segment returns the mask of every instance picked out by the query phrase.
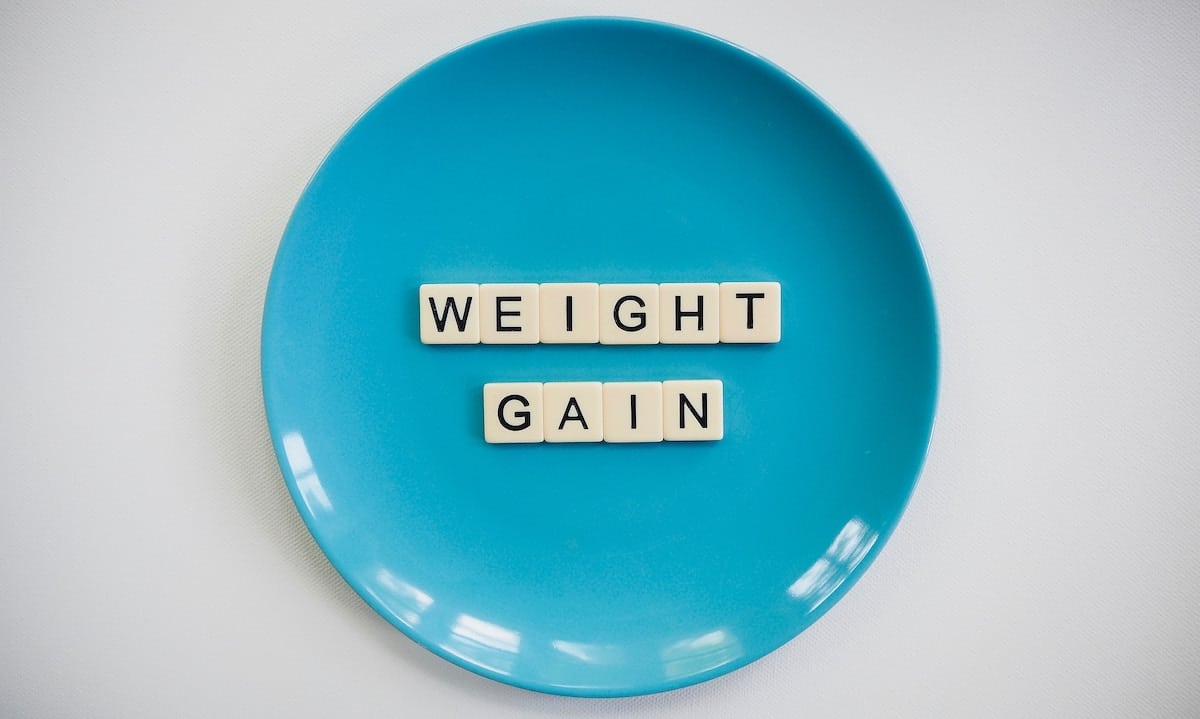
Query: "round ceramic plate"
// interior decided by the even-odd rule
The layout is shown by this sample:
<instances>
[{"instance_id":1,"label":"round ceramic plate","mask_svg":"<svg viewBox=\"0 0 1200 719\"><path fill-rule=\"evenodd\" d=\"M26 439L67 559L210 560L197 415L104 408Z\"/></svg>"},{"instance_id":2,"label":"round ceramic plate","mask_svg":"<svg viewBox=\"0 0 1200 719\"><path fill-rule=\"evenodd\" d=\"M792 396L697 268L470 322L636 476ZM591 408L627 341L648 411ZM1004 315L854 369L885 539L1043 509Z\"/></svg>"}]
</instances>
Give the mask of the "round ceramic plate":
<instances>
[{"instance_id":1,"label":"round ceramic plate","mask_svg":"<svg viewBox=\"0 0 1200 719\"><path fill-rule=\"evenodd\" d=\"M539 691L595 696L648 693L699 682L744 665L788 642L831 606L866 568L901 516L923 461L934 409L937 368L935 316L927 273L910 224L889 184L862 145L822 102L785 72L727 42L677 27L632 20L576 19L516 28L454 51L405 79L362 117L332 151L301 197L279 249L265 305L262 378L270 429L287 484L315 539L348 582L380 614L427 649L478 674ZM575 282L713 282L779 281L782 294L782 338L776 345L422 345L417 290L422 283ZM660 380L716 378L724 383L725 438L712 442L493 445L483 441L482 385L489 382Z\"/></svg>"}]
</instances>

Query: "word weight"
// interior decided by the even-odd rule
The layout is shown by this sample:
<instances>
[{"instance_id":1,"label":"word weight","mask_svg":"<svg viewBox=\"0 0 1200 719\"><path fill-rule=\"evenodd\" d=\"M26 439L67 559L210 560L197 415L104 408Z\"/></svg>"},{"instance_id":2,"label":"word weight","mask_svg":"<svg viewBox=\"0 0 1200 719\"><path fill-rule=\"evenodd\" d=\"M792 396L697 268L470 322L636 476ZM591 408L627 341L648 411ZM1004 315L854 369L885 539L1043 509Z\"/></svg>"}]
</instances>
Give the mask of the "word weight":
<instances>
[{"instance_id":1,"label":"word weight","mask_svg":"<svg viewBox=\"0 0 1200 719\"><path fill-rule=\"evenodd\" d=\"M419 287L420 338L423 344L539 344L597 343L608 345L755 343L778 343L781 335L781 290L778 282L728 282L720 283L612 284L583 283L451 284L424 284Z\"/></svg>"}]
</instances>

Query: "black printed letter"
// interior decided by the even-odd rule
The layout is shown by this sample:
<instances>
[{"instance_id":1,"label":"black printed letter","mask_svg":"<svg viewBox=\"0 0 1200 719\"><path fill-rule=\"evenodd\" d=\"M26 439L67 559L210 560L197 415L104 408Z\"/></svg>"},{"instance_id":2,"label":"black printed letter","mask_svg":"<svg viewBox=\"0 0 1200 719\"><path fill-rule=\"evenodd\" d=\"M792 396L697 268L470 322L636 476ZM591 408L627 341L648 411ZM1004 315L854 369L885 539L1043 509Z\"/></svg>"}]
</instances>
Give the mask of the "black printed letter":
<instances>
[{"instance_id":1,"label":"black printed letter","mask_svg":"<svg viewBox=\"0 0 1200 719\"><path fill-rule=\"evenodd\" d=\"M502 306L503 302L517 302L521 300L521 296L497 296L496 301L496 332L519 332L523 329L519 326L513 327L502 326L502 317L513 316L520 316L520 311L503 311Z\"/></svg>"},{"instance_id":2,"label":"black printed letter","mask_svg":"<svg viewBox=\"0 0 1200 719\"><path fill-rule=\"evenodd\" d=\"M704 331L704 296L697 296L697 310L691 312L683 311L681 306L682 302L682 298L676 294L675 299L675 331L683 331L681 326L683 317L697 317L697 331Z\"/></svg>"},{"instance_id":3,"label":"black printed letter","mask_svg":"<svg viewBox=\"0 0 1200 719\"><path fill-rule=\"evenodd\" d=\"M745 299L747 307L747 320L746 329L754 329L753 300L765 298L765 294L761 293L736 293L735 297L739 299Z\"/></svg>"},{"instance_id":4,"label":"black printed letter","mask_svg":"<svg viewBox=\"0 0 1200 719\"><path fill-rule=\"evenodd\" d=\"M640 298L634 295L627 295L620 298L616 303L613 310L613 317L614 321L619 328L628 332L635 332L644 329L647 325L646 312L631 312L630 317L639 322L635 325L626 325L622 320L620 316L621 307L625 302L630 301L636 303L638 307L645 308L645 302Z\"/></svg>"},{"instance_id":5,"label":"black printed letter","mask_svg":"<svg viewBox=\"0 0 1200 719\"><path fill-rule=\"evenodd\" d=\"M508 421L505 416L505 407L511 401L516 401L522 406L527 408L531 405L526 398L520 395L514 394L506 396L502 399L498 406L497 413L500 424L506 429L512 431L520 431L531 427L531 414L528 410L514 412L513 417L520 421L520 424L513 424Z\"/></svg>"},{"instance_id":6,"label":"black printed letter","mask_svg":"<svg viewBox=\"0 0 1200 719\"><path fill-rule=\"evenodd\" d=\"M466 323L469 315L473 297L468 296L465 301L462 315L460 317L455 299L449 296L446 301L446 305L439 318L435 298L431 297L428 298L435 325L438 332L444 332L446 323L450 313L453 312L456 324L460 332L464 332L466 328Z\"/></svg>"},{"instance_id":7,"label":"black printed letter","mask_svg":"<svg viewBox=\"0 0 1200 719\"><path fill-rule=\"evenodd\" d=\"M588 426L581 409L575 397L570 397L562 417L558 426L558 430L563 430L567 421L579 421L583 429L587 430ZM573 415L571 411L573 407L575 411Z\"/></svg>"},{"instance_id":8,"label":"black printed letter","mask_svg":"<svg viewBox=\"0 0 1200 719\"><path fill-rule=\"evenodd\" d=\"M708 429L708 413L707 403L708 392L701 393L701 410L698 414L695 408L682 393L679 396L680 401L679 414L679 429L685 429L685 407L695 418L702 428Z\"/></svg>"}]
</instances>

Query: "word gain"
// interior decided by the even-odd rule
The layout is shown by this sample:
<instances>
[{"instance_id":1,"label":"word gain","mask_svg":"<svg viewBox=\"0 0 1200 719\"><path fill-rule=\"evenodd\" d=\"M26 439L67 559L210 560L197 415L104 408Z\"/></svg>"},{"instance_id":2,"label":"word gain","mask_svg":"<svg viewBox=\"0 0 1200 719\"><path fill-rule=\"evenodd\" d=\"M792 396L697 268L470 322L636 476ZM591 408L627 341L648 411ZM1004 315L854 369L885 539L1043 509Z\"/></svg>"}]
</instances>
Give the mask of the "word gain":
<instances>
[{"instance_id":1,"label":"word gain","mask_svg":"<svg viewBox=\"0 0 1200 719\"><path fill-rule=\"evenodd\" d=\"M779 343L781 318L781 290L777 282L727 282L721 283L623 284L569 283L527 284L423 284L419 289L421 342L427 344L478 344L597 343L609 345L747 343Z\"/></svg>"},{"instance_id":2,"label":"word gain","mask_svg":"<svg viewBox=\"0 0 1200 719\"><path fill-rule=\"evenodd\" d=\"M547 382L488 383L483 386L485 440L489 443L602 442L616 443L720 440L723 436L723 388L721 380L675 380L662 382Z\"/></svg>"}]
</instances>

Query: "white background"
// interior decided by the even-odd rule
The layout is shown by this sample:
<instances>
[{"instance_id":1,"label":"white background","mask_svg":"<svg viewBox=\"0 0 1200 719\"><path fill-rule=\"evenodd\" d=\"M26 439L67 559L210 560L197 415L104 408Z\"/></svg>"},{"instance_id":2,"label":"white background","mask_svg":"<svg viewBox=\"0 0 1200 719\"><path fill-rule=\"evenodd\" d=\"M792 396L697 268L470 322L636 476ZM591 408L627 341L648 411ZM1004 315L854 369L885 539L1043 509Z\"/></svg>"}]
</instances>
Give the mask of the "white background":
<instances>
[{"instance_id":1,"label":"white background","mask_svg":"<svg viewBox=\"0 0 1200 719\"><path fill-rule=\"evenodd\" d=\"M7 1L0 12L0 715L37 717L388 716L449 717L1197 717L1200 710L1200 7L1193 2L961 3L339 2L315 11L301 3L55 4ZM258 332L270 263L290 210L326 151L369 104L414 68L479 36L533 20L576 14L638 15L681 23L728 38L782 65L825 98L872 148L904 199L923 243L937 295L944 355L941 398L928 464L901 527L862 581L823 620L771 656L725 678L663 695L605 702L542 696L481 679L432 656L376 616L337 576L311 541L285 491L268 439L259 391Z\"/></svg>"}]
</instances>

